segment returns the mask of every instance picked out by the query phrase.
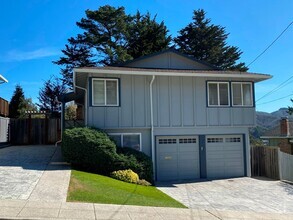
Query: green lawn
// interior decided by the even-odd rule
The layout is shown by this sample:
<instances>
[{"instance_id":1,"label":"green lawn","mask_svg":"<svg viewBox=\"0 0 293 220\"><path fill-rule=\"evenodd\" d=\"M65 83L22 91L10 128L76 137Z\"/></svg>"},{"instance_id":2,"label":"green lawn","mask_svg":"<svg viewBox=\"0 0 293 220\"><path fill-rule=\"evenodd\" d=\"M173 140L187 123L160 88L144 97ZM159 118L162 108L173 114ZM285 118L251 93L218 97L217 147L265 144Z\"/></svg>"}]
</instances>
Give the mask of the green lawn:
<instances>
[{"instance_id":1,"label":"green lawn","mask_svg":"<svg viewBox=\"0 0 293 220\"><path fill-rule=\"evenodd\" d=\"M170 207L187 208L177 201L152 186L144 186L133 184L128 183L113 179L105 176L73 170L72 171L70 183L68 194L67 201L91 202L96 203L117 204L134 205L147 206Z\"/></svg>"}]
</instances>

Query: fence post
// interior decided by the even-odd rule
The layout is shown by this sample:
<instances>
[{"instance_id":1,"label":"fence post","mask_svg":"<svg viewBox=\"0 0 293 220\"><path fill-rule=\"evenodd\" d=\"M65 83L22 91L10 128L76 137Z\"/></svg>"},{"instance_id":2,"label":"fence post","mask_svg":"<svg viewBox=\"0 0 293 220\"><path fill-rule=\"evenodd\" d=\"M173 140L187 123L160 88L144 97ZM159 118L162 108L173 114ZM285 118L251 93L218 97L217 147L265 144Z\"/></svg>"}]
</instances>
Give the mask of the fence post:
<instances>
[{"instance_id":1,"label":"fence post","mask_svg":"<svg viewBox=\"0 0 293 220\"><path fill-rule=\"evenodd\" d=\"M277 152L278 154L278 166L279 176L280 180L283 180L282 172L282 168L281 164L282 158L281 159L282 156L280 150L280 149L279 147Z\"/></svg>"}]
</instances>

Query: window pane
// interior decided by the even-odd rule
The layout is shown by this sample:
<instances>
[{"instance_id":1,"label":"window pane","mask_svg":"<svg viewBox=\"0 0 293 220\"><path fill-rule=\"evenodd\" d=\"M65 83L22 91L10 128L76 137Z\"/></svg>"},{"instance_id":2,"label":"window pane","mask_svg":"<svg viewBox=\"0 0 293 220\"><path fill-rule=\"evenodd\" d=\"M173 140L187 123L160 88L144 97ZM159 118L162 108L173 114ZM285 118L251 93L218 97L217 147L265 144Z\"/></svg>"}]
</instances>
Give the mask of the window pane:
<instances>
[{"instance_id":1,"label":"window pane","mask_svg":"<svg viewBox=\"0 0 293 220\"><path fill-rule=\"evenodd\" d=\"M232 84L233 94L233 105L242 105L241 94L241 84Z\"/></svg>"},{"instance_id":2,"label":"window pane","mask_svg":"<svg viewBox=\"0 0 293 220\"><path fill-rule=\"evenodd\" d=\"M252 104L251 84L244 84L242 85L243 93L243 105L247 106L251 106Z\"/></svg>"},{"instance_id":3,"label":"window pane","mask_svg":"<svg viewBox=\"0 0 293 220\"><path fill-rule=\"evenodd\" d=\"M106 81L106 85L107 99L107 105L115 105L119 104L117 102L117 81Z\"/></svg>"},{"instance_id":4,"label":"window pane","mask_svg":"<svg viewBox=\"0 0 293 220\"><path fill-rule=\"evenodd\" d=\"M217 84L213 83L209 83L208 85L209 89L208 87L209 91L209 105L218 105L218 99L217 88Z\"/></svg>"},{"instance_id":5,"label":"window pane","mask_svg":"<svg viewBox=\"0 0 293 220\"><path fill-rule=\"evenodd\" d=\"M93 99L94 105L105 105L105 87L104 80L94 80L93 83Z\"/></svg>"},{"instance_id":6,"label":"window pane","mask_svg":"<svg viewBox=\"0 0 293 220\"><path fill-rule=\"evenodd\" d=\"M115 142L116 146L121 147L121 135L118 135L112 134L108 136Z\"/></svg>"},{"instance_id":7,"label":"window pane","mask_svg":"<svg viewBox=\"0 0 293 220\"><path fill-rule=\"evenodd\" d=\"M220 83L219 85L220 101L220 105L229 105L228 89L228 84L226 84Z\"/></svg>"},{"instance_id":8,"label":"window pane","mask_svg":"<svg viewBox=\"0 0 293 220\"><path fill-rule=\"evenodd\" d=\"M123 135L123 147L129 147L139 151L140 149L140 135Z\"/></svg>"}]
</instances>

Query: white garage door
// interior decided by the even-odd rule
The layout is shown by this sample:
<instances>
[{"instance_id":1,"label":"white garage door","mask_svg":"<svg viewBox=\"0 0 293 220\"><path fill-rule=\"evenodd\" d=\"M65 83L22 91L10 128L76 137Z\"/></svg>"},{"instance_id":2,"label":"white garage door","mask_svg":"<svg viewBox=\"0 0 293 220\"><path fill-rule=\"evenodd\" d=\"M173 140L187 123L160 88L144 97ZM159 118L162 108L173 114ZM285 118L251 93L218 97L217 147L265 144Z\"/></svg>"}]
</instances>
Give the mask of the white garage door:
<instances>
[{"instance_id":1,"label":"white garage door","mask_svg":"<svg viewBox=\"0 0 293 220\"><path fill-rule=\"evenodd\" d=\"M161 136L156 138L156 145L157 153L156 151L157 169L157 180L160 181L181 180L196 179L200 178L199 152L198 136Z\"/></svg>"},{"instance_id":2,"label":"white garage door","mask_svg":"<svg viewBox=\"0 0 293 220\"><path fill-rule=\"evenodd\" d=\"M241 135L214 135L212 136L206 136L206 158L207 174L207 178L224 178L244 176L244 164L243 143L243 139Z\"/></svg>"}]
</instances>

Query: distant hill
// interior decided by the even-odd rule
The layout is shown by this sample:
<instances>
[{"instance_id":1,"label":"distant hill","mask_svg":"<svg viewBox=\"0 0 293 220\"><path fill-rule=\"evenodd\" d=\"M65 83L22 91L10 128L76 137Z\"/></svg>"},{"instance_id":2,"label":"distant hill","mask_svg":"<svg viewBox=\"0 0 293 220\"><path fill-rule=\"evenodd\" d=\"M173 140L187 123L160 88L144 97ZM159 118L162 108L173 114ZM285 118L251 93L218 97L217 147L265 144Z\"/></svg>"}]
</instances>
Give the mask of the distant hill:
<instances>
[{"instance_id":1,"label":"distant hill","mask_svg":"<svg viewBox=\"0 0 293 220\"><path fill-rule=\"evenodd\" d=\"M278 125L280 121L281 118L287 116L290 118L288 119L293 119L293 116L291 116L287 113L288 109L286 108L280 108L279 110L271 113L263 112L256 112L256 122L257 126L261 127L265 129L269 129L274 127Z\"/></svg>"},{"instance_id":2,"label":"distant hill","mask_svg":"<svg viewBox=\"0 0 293 220\"><path fill-rule=\"evenodd\" d=\"M283 117L288 116L289 120L293 120L293 115L290 116L287 112L288 109L286 108L280 108L279 110L271 113L257 111L256 114L256 122L257 126L255 128L251 128L250 131L251 135L255 137L256 138L258 138L263 135L264 132L275 127L280 124L280 119Z\"/></svg>"}]
</instances>

